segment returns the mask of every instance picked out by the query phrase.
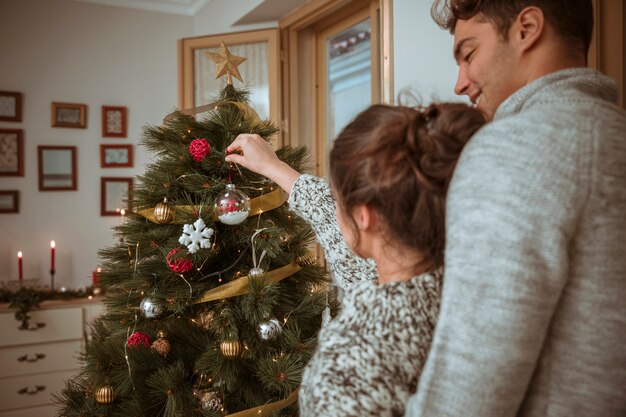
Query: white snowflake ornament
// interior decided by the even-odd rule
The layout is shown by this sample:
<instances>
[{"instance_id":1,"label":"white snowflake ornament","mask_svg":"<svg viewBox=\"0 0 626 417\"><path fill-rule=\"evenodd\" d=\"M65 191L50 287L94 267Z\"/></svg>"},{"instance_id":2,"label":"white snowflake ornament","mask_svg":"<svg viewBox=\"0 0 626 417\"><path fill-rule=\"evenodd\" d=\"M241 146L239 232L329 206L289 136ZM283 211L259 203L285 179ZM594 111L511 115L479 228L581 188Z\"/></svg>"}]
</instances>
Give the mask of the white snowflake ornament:
<instances>
[{"instance_id":1,"label":"white snowflake ornament","mask_svg":"<svg viewBox=\"0 0 626 417\"><path fill-rule=\"evenodd\" d=\"M195 253L201 248L210 248L211 244L210 239L215 231L211 228L207 227L202 218L198 218L193 224L185 224L183 227L183 233L179 239L179 243L186 245L190 253Z\"/></svg>"}]
</instances>

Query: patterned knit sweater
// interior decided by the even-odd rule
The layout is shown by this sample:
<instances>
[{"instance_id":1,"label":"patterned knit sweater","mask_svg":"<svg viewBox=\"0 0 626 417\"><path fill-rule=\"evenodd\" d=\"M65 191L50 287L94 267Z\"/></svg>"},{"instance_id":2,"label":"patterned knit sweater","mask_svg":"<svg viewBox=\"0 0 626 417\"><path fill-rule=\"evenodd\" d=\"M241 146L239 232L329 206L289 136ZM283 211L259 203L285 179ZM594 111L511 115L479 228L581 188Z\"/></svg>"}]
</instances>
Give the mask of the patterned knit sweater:
<instances>
[{"instance_id":1,"label":"patterned knit sweater","mask_svg":"<svg viewBox=\"0 0 626 417\"><path fill-rule=\"evenodd\" d=\"M391 282L379 285L376 281L375 264L357 257L349 250L340 233L336 221L333 201L326 181L307 175L301 175L295 183L290 198L290 207L313 225L338 285L347 290L340 314L327 326L320 331L317 350L304 371L299 400L301 417L366 416L402 416L409 396L414 392L429 349L438 312L442 281L441 271L419 275L406 282Z\"/></svg>"},{"instance_id":2,"label":"patterned knit sweater","mask_svg":"<svg viewBox=\"0 0 626 417\"><path fill-rule=\"evenodd\" d=\"M362 280L377 280L377 272L375 262L358 257L348 247L338 227L335 211L335 203L328 182L323 179L306 174L303 174L297 178L292 188L288 202L291 209L310 223L324 252L325 257L336 285L344 290L349 289L353 283Z\"/></svg>"}]
</instances>

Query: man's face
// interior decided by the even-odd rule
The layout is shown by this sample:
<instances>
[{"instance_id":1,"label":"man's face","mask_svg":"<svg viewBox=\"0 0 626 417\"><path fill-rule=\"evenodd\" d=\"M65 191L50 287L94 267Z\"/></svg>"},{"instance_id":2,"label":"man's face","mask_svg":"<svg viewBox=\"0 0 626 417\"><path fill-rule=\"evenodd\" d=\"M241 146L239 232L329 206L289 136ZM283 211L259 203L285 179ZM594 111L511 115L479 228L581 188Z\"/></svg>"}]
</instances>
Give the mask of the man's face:
<instances>
[{"instance_id":1,"label":"man's face","mask_svg":"<svg viewBox=\"0 0 626 417\"><path fill-rule=\"evenodd\" d=\"M520 87L516 75L520 68L515 68L518 62L514 48L510 43L504 41L493 24L485 19L479 14L468 20L460 20L456 23L454 38L454 56L459 66L458 77L454 92L459 95L467 95L471 101L491 119L500 104Z\"/></svg>"}]
</instances>

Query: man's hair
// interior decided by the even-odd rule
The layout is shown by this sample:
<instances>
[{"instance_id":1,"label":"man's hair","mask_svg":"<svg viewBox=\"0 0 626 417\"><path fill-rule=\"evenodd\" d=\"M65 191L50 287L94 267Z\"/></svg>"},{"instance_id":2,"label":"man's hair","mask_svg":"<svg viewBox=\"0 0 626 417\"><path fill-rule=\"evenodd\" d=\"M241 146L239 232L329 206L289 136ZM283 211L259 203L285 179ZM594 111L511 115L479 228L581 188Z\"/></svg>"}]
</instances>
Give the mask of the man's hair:
<instances>
[{"instance_id":1,"label":"man's hair","mask_svg":"<svg viewBox=\"0 0 626 417\"><path fill-rule=\"evenodd\" d=\"M592 0L435 0L431 9L431 15L436 23L453 34L458 20L467 20L479 14L487 20L493 23L496 29L505 41L507 38L507 34L510 27L517 16L525 7L534 6L542 10L545 18L566 43L574 50L578 50L587 54L591 40L594 22Z\"/></svg>"}]
</instances>

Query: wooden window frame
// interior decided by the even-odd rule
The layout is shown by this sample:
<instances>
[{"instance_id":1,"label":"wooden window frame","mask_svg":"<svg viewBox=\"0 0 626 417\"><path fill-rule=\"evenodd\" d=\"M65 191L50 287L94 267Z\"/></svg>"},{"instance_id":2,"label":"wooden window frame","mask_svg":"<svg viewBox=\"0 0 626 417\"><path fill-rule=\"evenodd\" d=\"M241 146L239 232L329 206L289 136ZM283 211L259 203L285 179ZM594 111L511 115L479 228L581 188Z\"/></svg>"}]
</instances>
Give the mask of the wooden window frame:
<instances>
[{"instance_id":1,"label":"wooden window frame","mask_svg":"<svg viewBox=\"0 0 626 417\"><path fill-rule=\"evenodd\" d=\"M188 109L196 107L194 87L195 76L194 69L194 55L196 49L200 49L216 47L223 41L227 46L253 43L268 42L268 62L270 118L279 125L281 104L280 85L280 65L279 32L276 28L252 31L214 35L182 39L178 41L179 67L179 96L178 100L180 109Z\"/></svg>"}]
</instances>

